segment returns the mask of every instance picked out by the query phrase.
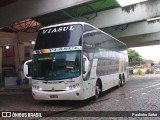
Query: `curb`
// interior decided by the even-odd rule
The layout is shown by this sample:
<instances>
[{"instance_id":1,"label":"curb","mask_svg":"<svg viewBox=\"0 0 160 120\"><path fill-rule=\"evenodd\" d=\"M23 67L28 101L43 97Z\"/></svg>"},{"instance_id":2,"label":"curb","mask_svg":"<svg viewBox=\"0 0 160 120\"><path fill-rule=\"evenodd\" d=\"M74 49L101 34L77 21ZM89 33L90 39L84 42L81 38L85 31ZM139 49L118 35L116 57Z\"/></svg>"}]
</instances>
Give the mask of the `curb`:
<instances>
[{"instance_id":1,"label":"curb","mask_svg":"<svg viewBox=\"0 0 160 120\"><path fill-rule=\"evenodd\" d=\"M12 87L0 87L0 92L8 92L13 91L11 92L16 91L31 91L31 86L14 86Z\"/></svg>"}]
</instances>

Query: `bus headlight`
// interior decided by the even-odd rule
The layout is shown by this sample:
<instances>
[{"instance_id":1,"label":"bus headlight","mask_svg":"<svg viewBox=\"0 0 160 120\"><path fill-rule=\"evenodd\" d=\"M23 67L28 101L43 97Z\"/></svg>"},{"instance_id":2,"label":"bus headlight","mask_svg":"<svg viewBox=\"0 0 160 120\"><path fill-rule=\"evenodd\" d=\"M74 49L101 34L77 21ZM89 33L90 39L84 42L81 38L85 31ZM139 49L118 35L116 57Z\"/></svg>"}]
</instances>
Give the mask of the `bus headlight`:
<instances>
[{"instance_id":1,"label":"bus headlight","mask_svg":"<svg viewBox=\"0 0 160 120\"><path fill-rule=\"evenodd\" d=\"M73 88L76 88L76 85L73 85Z\"/></svg>"},{"instance_id":2,"label":"bus headlight","mask_svg":"<svg viewBox=\"0 0 160 120\"><path fill-rule=\"evenodd\" d=\"M77 82L76 86L79 87L79 84Z\"/></svg>"},{"instance_id":3,"label":"bus headlight","mask_svg":"<svg viewBox=\"0 0 160 120\"><path fill-rule=\"evenodd\" d=\"M32 88L39 90L42 90L42 88L40 88L40 87L36 85L32 85Z\"/></svg>"},{"instance_id":4,"label":"bus headlight","mask_svg":"<svg viewBox=\"0 0 160 120\"><path fill-rule=\"evenodd\" d=\"M72 85L71 86L70 84L69 89L72 89Z\"/></svg>"},{"instance_id":5,"label":"bus headlight","mask_svg":"<svg viewBox=\"0 0 160 120\"><path fill-rule=\"evenodd\" d=\"M36 88L35 85L32 85L32 88Z\"/></svg>"},{"instance_id":6,"label":"bus headlight","mask_svg":"<svg viewBox=\"0 0 160 120\"><path fill-rule=\"evenodd\" d=\"M70 90L70 88L68 87L66 87L66 90Z\"/></svg>"},{"instance_id":7,"label":"bus headlight","mask_svg":"<svg viewBox=\"0 0 160 120\"><path fill-rule=\"evenodd\" d=\"M78 82L77 84L71 85L66 87L66 90L70 90L75 89L79 87L79 86Z\"/></svg>"},{"instance_id":8,"label":"bus headlight","mask_svg":"<svg viewBox=\"0 0 160 120\"><path fill-rule=\"evenodd\" d=\"M39 88L40 91L42 91L42 88Z\"/></svg>"}]
</instances>

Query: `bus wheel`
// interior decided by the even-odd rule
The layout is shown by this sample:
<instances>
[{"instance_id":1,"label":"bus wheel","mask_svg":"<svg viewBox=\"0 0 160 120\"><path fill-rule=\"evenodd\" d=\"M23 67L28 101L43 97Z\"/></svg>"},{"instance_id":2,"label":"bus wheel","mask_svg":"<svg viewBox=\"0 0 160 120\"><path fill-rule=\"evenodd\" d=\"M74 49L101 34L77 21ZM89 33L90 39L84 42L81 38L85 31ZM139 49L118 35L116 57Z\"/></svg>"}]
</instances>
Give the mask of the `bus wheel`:
<instances>
[{"instance_id":1,"label":"bus wheel","mask_svg":"<svg viewBox=\"0 0 160 120\"><path fill-rule=\"evenodd\" d=\"M118 87L121 87L121 80L119 78Z\"/></svg>"},{"instance_id":2,"label":"bus wheel","mask_svg":"<svg viewBox=\"0 0 160 120\"><path fill-rule=\"evenodd\" d=\"M123 73L122 80L122 85L126 84L125 83L125 75Z\"/></svg>"},{"instance_id":3,"label":"bus wheel","mask_svg":"<svg viewBox=\"0 0 160 120\"><path fill-rule=\"evenodd\" d=\"M95 99L98 99L100 95L101 90L100 83L99 81L96 82L95 91Z\"/></svg>"},{"instance_id":4,"label":"bus wheel","mask_svg":"<svg viewBox=\"0 0 160 120\"><path fill-rule=\"evenodd\" d=\"M118 87L121 87L122 85L122 78L120 74L119 77Z\"/></svg>"}]
</instances>

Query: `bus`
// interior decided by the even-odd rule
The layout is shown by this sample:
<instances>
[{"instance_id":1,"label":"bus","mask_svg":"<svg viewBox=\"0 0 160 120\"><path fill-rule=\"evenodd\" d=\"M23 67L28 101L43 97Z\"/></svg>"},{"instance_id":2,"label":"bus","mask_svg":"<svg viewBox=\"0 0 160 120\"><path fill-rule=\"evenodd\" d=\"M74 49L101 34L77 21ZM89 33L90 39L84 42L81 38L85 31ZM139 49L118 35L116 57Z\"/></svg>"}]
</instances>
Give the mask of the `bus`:
<instances>
[{"instance_id":1,"label":"bus","mask_svg":"<svg viewBox=\"0 0 160 120\"><path fill-rule=\"evenodd\" d=\"M116 86L121 87L126 83L128 76L128 58L127 54L126 45L120 41L110 35L91 25L87 23L83 22L68 22L70 23L65 23L53 25L41 28L38 32L38 34L34 48L32 60L26 61L24 64L24 73L25 77L32 80L32 95L35 100L84 100L94 96L95 99L99 98L100 94L104 91ZM32 74L28 75L28 63L32 61Z\"/></svg>"}]
</instances>

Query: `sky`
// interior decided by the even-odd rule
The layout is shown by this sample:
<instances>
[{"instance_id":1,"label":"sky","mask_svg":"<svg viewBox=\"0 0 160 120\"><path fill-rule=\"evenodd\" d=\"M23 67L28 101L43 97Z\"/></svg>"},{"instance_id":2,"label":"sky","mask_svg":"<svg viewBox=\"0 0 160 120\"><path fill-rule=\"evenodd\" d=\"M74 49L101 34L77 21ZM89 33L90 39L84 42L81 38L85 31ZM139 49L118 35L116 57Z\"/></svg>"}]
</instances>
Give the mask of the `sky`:
<instances>
[{"instance_id":1,"label":"sky","mask_svg":"<svg viewBox=\"0 0 160 120\"><path fill-rule=\"evenodd\" d=\"M116 0L122 7L125 6L137 3L145 1L148 1L146 0Z\"/></svg>"},{"instance_id":2,"label":"sky","mask_svg":"<svg viewBox=\"0 0 160 120\"><path fill-rule=\"evenodd\" d=\"M139 47L129 48L133 50L134 50L139 53L139 55L143 57L143 59L152 60L155 62L156 62L160 61L160 45L154 45L156 46L151 46Z\"/></svg>"}]
</instances>

